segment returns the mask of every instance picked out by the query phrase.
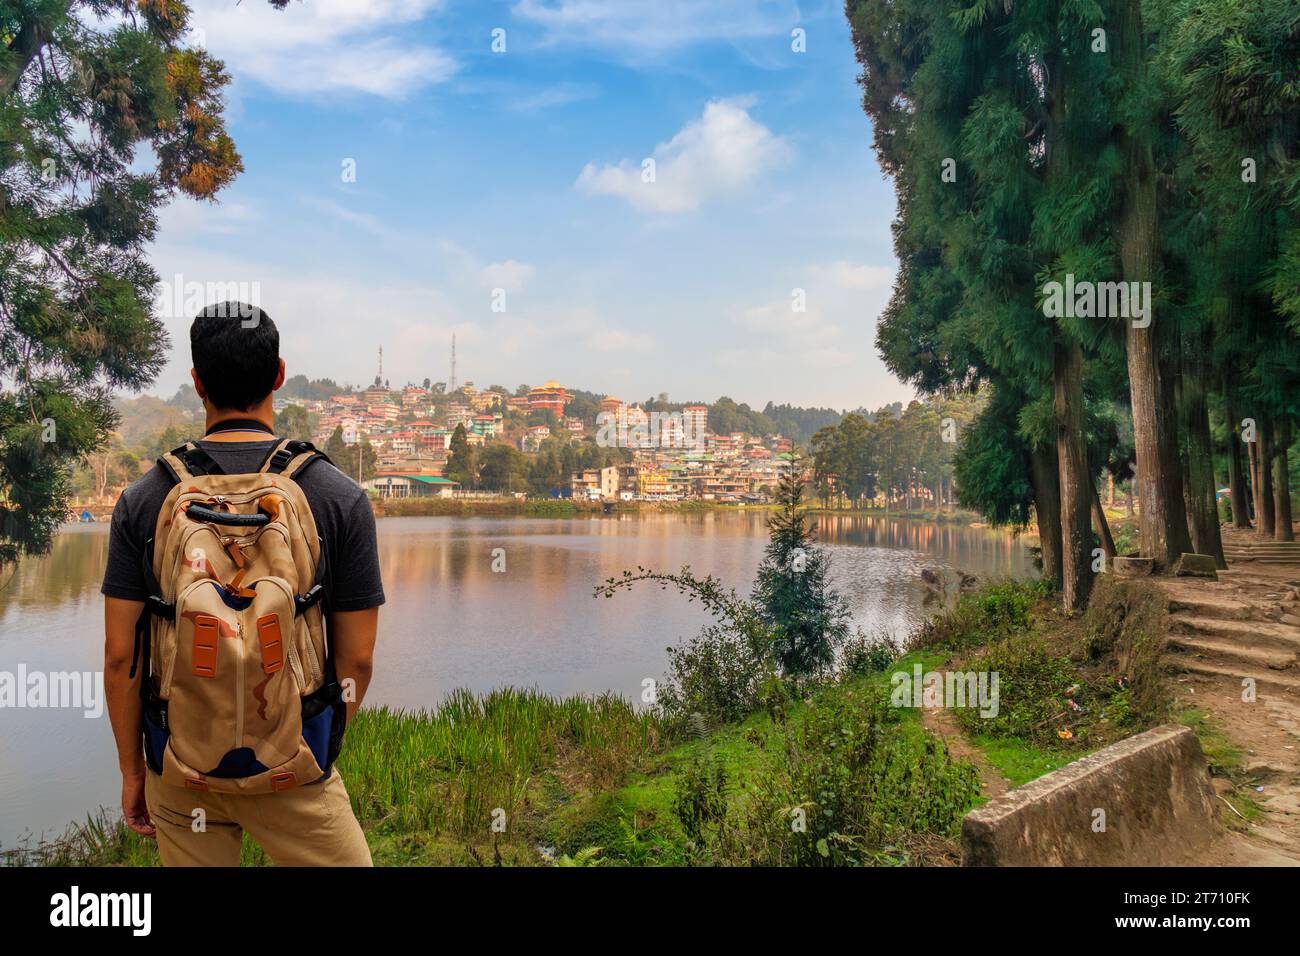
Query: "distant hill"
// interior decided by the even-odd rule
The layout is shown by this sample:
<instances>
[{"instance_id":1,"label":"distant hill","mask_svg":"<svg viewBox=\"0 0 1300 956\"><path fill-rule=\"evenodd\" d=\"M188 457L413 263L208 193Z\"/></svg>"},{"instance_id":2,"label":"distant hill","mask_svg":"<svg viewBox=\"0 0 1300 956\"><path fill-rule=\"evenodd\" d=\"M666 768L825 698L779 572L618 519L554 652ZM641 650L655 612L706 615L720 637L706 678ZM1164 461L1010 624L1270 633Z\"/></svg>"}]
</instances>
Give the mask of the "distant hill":
<instances>
[{"instance_id":1,"label":"distant hill","mask_svg":"<svg viewBox=\"0 0 1300 956\"><path fill-rule=\"evenodd\" d=\"M187 432L199 418L191 410L150 395L142 395L134 398L115 398L114 406L120 417L119 430L124 444L129 447L152 438L170 426ZM201 408L196 395L193 402ZM186 386L192 395L192 386Z\"/></svg>"}]
</instances>

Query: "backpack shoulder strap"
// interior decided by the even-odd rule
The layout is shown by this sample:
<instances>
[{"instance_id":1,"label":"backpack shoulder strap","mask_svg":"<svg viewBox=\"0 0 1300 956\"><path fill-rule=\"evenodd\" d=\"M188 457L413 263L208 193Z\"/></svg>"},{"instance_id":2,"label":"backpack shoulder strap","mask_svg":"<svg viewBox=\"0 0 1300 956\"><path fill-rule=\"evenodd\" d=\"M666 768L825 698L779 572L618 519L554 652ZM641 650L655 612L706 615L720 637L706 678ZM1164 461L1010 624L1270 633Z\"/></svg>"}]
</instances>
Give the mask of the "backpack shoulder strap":
<instances>
[{"instance_id":1,"label":"backpack shoulder strap","mask_svg":"<svg viewBox=\"0 0 1300 956\"><path fill-rule=\"evenodd\" d=\"M320 460L330 461L329 457L321 452L309 441L292 439L284 439L271 452L259 470L261 472L282 475L291 479L297 478L311 465Z\"/></svg>"},{"instance_id":2,"label":"backpack shoulder strap","mask_svg":"<svg viewBox=\"0 0 1300 956\"><path fill-rule=\"evenodd\" d=\"M201 475L224 475L223 469L200 447L196 443L191 441L165 454L158 459L158 463L167 471L176 483Z\"/></svg>"}]
</instances>

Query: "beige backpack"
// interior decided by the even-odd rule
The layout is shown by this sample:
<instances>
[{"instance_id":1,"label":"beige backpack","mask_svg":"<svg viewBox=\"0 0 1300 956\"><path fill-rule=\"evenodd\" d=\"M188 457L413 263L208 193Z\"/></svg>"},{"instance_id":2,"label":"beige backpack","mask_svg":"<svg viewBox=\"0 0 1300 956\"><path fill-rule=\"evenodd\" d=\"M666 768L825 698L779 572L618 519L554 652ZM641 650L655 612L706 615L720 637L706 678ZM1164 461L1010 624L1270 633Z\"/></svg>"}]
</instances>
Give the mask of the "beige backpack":
<instances>
[{"instance_id":1,"label":"beige backpack","mask_svg":"<svg viewBox=\"0 0 1300 956\"><path fill-rule=\"evenodd\" d=\"M145 660L140 692L144 703L146 760L166 783L199 791L251 793L279 791L318 780L329 771L341 744L346 712L327 649L323 608L324 556L310 507L294 477L325 456L306 441L279 441L257 473L227 476L197 444L190 442L158 460L177 482L163 503L144 561L151 594L137 630L136 654Z\"/></svg>"}]
</instances>

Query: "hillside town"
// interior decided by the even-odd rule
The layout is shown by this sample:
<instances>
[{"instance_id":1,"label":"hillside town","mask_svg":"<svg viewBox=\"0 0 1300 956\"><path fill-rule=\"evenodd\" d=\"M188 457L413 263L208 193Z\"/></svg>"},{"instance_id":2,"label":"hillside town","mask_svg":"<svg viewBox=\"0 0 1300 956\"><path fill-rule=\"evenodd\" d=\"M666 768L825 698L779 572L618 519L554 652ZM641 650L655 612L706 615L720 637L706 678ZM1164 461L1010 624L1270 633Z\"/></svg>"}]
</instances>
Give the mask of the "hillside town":
<instances>
[{"instance_id":1,"label":"hillside town","mask_svg":"<svg viewBox=\"0 0 1300 956\"><path fill-rule=\"evenodd\" d=\"M551 496L597 501L764 501L793 463L793 440L780 434L754 435L739 431L718 434L709 428L709 406L693 403L671 411L652 410L607 395L597 403L574 395L556 381L510 393L500 386L480 390L469 381L449 393L441 383L390 388L379 384L359 391L345 390L324 398L277 397L276 416L287 415L295 404L307 414L314 443L320 448L370 446L374 464L366 469L366 454L352 454L364 487L382 498L479 495L500 492L500 488L481 488L451 468L458 440L481 453L495 445L506 445L527 457L566 451L578 463L543 493ZM594 466L582 467L584 460L595 460Z\"/></svg>"}]
</instances>

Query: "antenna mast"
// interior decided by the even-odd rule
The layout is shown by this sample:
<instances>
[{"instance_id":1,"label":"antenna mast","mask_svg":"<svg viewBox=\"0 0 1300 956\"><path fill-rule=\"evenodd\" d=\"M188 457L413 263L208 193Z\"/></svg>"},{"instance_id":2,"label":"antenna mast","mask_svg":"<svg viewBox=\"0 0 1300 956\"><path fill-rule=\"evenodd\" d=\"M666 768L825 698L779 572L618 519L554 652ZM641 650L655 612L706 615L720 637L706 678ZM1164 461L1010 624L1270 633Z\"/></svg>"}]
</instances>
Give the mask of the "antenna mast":
<instances>
[{"instance_id":1,"label":"antenna mast","mask_svg":"<svg viewBox=\"0 0 1300 956\"><path fill-rule=\"evenodd\" d=\"M454 393L457 389L456 372L456 338L453 332L451 343L450 366L450 373L448 387L448 394Z\"/></svg>"}]
</instances>

